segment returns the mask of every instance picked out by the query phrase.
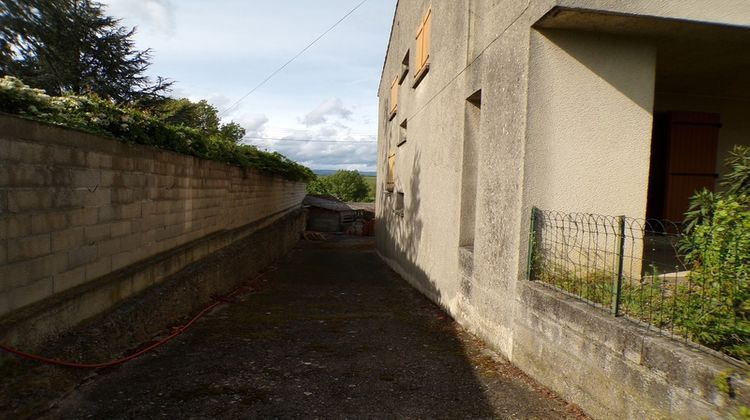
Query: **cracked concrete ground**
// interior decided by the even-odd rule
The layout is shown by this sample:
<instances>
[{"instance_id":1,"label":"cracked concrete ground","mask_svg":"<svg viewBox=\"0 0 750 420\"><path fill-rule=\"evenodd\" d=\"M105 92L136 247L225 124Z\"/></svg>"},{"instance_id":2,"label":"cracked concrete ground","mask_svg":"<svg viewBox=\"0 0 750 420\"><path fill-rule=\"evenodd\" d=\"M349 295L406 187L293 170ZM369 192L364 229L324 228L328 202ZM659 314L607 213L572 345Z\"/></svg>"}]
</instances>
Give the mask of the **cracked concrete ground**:
<instances>
[{"instance_id":1,"label":"cracked concrete ground","mask_svg":"<svg viewBox=\"0 0 750 420\"><path fill-rule=\"evenodd\" d=\"M118 368L100 371L45 413L47 418L214 418L573 418L585 415L496 356L386 266L368 246L355 246L303 243L266 275L259 287L236 302L215 310L183 335L153 353Z\"/></svg>"}]
</instances>

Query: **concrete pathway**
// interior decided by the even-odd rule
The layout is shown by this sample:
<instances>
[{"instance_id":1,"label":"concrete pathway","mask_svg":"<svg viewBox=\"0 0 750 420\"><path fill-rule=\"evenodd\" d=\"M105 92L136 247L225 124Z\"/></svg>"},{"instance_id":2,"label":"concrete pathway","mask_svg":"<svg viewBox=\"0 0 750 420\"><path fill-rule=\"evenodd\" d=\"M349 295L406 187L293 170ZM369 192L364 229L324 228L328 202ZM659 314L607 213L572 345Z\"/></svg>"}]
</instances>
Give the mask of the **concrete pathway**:
<instances>
[{"instance_id":1,"label":"concrete pathway","mask_svg":"<svg viewBox=\"0 0 750 420\"><path fill-rule=\"evenodd\" d=\"M334 246L330 243L303 243L272 271L256 291L210 314L185 334L153 354L118 368L97 374L45 415L51 418L399 418L560 418L581 416L579 412L505 362L498 359L436 307L385 266L368 246Z\"/></svg>"}]
</instances>

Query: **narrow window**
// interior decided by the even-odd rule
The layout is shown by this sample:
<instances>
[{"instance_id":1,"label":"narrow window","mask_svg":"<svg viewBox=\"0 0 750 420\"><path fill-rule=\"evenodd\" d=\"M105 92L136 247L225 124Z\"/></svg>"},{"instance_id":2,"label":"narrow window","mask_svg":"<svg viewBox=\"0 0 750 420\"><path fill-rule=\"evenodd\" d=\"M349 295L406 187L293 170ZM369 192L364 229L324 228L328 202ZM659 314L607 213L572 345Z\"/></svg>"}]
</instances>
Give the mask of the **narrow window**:
<instances>
[{"instance_id":1,"label":"narrow window","mask_svg":"<svg viewBox=\"0 0 750 420\"><path fill-rule=\"evenodd\" d=\"M397 147L399 147L407 142L407 121L405 118L401 123L399 127L399 134L397 143Z\"/></svg>"},{"instance_id":2,"label":"narrow window","mask_svg":"<svg viewBox=\"0 0 750 420\"><path fill-rule=\"evenodd\" d=\"M422 20L419 27L416 38L415 53L415 64L416 70L414 74L414 88L420 82L429 69L431 41L431 9L429 9Z\"/></svg>"},{"instance_id":3,"label":"narrow window","mask_svg":"<svg viewBox=\"0 0 750 420\"><path fill-rule=\"evenodd\" d=\"M387 186L387 191L392 192L394 188L395 182L395 173L396 155L397 154L393 153L388 156L388 159Z\"/></svg>"},{"instance_id":4,"label":"narrow window","mask_svg":"<svg viewBox=\"0 0 750 420\"><path fill-rule=\"evenodd\" d=\"M399 85L398 83L399 77L395 77L391 85L390 94L389 120L393 119L397 113L398 105L398 101Z\"/></svg>"},{"instance_id":5,"label":"narrow window","mask_svg":"<svg viewBox=\"0 0 750 420\"><path fill-rule=\"evenodd\" d=\"M409 51L408 49L403 60L402 61L402 65L401 67L402 69L399 81L399 84L403 83L404 80L408 74L409 68L409 60L410 58Z\"/></svg>"},{"instance_id":6,"label":"narrow window","mask_svg":"<svg viewBox=\"0 0 750 420\"><path fill-rule=\"evenodd\" d=\"M395 207L395 211L399 214L403 215L404 207L404 202L405 194L402 192L398 192L396 198Z\"/></svg>"}]
</instances>

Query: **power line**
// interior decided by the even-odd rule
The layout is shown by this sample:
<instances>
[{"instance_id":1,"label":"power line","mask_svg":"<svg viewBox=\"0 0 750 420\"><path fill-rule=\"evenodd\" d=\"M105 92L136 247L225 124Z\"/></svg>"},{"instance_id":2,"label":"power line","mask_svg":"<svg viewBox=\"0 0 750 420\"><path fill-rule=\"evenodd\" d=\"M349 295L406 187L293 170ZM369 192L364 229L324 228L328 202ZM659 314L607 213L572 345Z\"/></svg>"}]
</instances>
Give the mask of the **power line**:
<instances>
[{"instance_id":1,"label":"power line","mask_svg":"<svg viewBox=\"0 0 750 420\"><path fill-rule=\"evenodd\" d=\"M299 128L279 127L275 126L263 125L263 128L274 132L278 131L285 132L299 133L301 132L307 134L312 130L309 128ZM375 137L376 135L369 131L361 130L341 129L348 134L366 136L370 136Z\"/></svg>"},{"instance_id":2,"label":"power line","mask_svg":"<svg viewBox=\"0 0 750 420\"><path fill-rule=\"evenodd\" d=\"M292 139L284 138L258 137L251 136L247 136L242 139L259 140L268 140L277 141L296 142L319 143L343 143L366 144L376 144L378 141L370 140L349 140L315 139L310 139L296 138Z\"/></svg>"},{"instance_id":3,"label":"power line","mask_svg":"<svg viewBox=\"0 0 750 420\"><path fill-rule=\"evenodd\" d=\"M359 4L352 9L325 31L311 42L294 56L281 66L274 71L262 81L243 96L217 115L220 117L224 115L261 87L277 74L279 73L304 53L316 43L335 28L337 26L351 15L365 3L369 0L362 0Z\"/></svg>"}]
</instances>

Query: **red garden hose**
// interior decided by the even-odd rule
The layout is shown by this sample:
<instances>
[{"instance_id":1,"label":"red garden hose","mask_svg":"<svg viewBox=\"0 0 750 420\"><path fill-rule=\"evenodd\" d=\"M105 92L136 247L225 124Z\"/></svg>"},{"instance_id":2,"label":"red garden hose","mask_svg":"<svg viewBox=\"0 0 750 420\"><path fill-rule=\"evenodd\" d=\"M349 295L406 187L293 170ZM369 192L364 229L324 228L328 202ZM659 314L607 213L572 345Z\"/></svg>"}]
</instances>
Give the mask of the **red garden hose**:
<instances>
[{"instance_id":1,"label":"red garden hose","mask_svg":"<svg viewBox=\"0 0 750 420\"><path fill-rule=\"evenodd\" d=\"M246 286L242 284L224 296L212 296L214 301L199 312L185 324L175 328L171 334L151 345L128 356L118 359L106 362L98 363L80 363L53 359L24 352L11 347L0 344L0 349L5 351L27 359L37 361L46 364L73 368L88 369L96 369L115 366L125 363L153 350L165 344L180 335L207 313L213 309L223 304L231 302L231 298L236 295ZM254 280L262 276L262 274L253 279Z\"/></svg>"}]
</instances>

